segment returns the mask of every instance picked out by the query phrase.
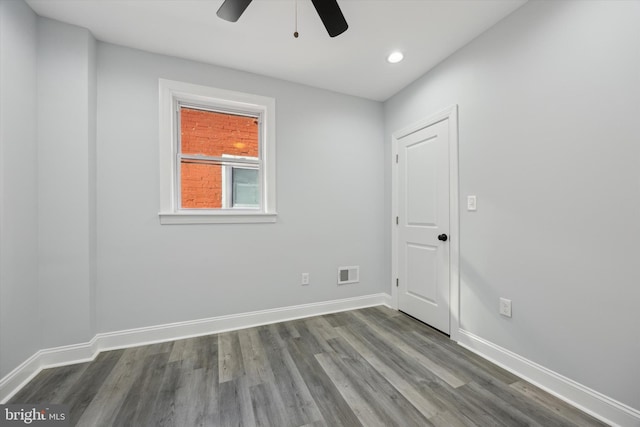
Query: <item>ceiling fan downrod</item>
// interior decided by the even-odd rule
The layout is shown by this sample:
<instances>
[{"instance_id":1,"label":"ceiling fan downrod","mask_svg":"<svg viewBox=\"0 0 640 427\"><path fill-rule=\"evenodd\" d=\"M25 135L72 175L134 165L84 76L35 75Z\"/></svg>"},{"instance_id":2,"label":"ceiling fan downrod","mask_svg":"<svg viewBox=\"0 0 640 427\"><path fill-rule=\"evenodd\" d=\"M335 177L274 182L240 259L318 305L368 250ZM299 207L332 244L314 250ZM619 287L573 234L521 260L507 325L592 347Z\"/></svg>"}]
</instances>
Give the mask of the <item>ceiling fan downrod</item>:
<instances>
[{"instance_id":1,"label":"ceiling fan downrod","mask_svg":"<svg viewBox=\"0 0 640 427\"><path fill-rule=\"evenodd\" d=\"M299 37L298 28L298 0L294 0L295 8L295 23L294 32L293 34L294 38L298 38Z\"/></svg>"}]
</instances>

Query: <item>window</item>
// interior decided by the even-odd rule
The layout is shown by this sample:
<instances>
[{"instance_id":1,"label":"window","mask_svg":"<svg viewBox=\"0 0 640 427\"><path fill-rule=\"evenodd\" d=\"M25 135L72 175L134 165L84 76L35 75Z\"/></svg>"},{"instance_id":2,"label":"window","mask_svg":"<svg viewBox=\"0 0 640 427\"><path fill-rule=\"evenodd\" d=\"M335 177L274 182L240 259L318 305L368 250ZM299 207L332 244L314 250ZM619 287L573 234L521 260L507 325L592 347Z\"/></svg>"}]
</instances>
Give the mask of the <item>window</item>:
<instances>
[{"instance_id":1,"label":"window","mask_svg":"<svg viewBox=\"0 0 640 427\"><path fill-rule=\"evenodd\" d=\"M160 79L160 138L161 204L160 219L162 224L259 222L275 222L275 101L270 98Z\"/></svg>"},{"instance_id":2,"label":"window","mask_svg":"<svg viewBox=\"0 0 640 427\"><path fill-rule=\"evenodd\" d=\"M222 173L221 198L221 204L223 208L230 208L234 209L243 208L258 208L260 198L259 175L259 170L255 164L232 163L223 167ZM244 157L229 155L222 155L226 160L233 157L242 159L257 160L257 157Z\"/></svg>"},{"instance_id":3,"label":"window","mask_svg":"<svg viewBox=\"0 0 640 427\"><path fill-rule=\"evenodd\" d=\"M208 110L203 107L195 107L179 101L177 108L179 119L178 144L179 170L180 182L178 188L180 195L178 199L181 209L260 209L260 201L260 117L255 115L246 115ZM235 202L236 198L242 201Z\"/></svg>"}]
</instances>

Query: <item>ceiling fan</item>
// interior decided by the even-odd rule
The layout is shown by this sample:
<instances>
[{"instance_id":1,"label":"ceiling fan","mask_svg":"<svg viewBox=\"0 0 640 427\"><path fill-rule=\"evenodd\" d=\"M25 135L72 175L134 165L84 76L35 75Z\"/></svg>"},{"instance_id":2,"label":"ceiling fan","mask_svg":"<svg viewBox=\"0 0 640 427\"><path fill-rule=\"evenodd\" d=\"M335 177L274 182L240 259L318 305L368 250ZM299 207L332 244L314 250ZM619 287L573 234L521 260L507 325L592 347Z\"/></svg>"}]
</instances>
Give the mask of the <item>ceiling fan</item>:
<instances>
[{"instance_id":1,"label":"ceiling fan","mask_svg":"<svg viewBox=\"0 0 640 427\"><path fill-rule=\"evenodd\" d=\"M319 16L328 32L331 37L335 37L347 30L348 25L344 17L336 0L311 0ZM217 12L217 16L230 22L236 22L253 0L225 0Z\"/></svg>"}]
</instances>

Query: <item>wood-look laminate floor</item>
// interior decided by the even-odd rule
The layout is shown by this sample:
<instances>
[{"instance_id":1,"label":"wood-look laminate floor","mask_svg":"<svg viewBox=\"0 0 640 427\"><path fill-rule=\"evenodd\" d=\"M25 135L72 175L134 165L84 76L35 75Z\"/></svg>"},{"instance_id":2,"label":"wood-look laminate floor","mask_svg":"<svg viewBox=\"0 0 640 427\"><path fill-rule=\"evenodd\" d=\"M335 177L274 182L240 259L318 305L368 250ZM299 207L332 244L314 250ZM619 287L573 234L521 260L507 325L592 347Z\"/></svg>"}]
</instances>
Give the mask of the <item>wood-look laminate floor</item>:
<instances>
[{"instance_id":1,"label":"wood-look laminate floor","mask_svg":"<svg viewBox=\"0 0 640 427\"><path fill-rule=\"evenodd\" d=\"M545 426L602 426L600 422L455 344L445 336L406 315L384 307L374 307L218 334L102 353L92 362L44 370L12 398L12 403L63 403L69 405L72 426L328 426Z\"/></svg>"}]
</instances>

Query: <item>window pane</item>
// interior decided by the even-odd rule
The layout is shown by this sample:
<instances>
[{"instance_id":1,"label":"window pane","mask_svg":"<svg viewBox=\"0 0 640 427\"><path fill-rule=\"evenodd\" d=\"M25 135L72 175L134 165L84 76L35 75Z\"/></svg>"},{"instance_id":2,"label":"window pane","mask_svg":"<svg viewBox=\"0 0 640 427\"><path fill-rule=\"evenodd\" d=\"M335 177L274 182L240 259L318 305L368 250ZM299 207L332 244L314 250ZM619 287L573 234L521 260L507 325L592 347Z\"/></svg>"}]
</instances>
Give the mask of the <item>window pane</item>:
<instances>
[{"instance_id":1,"label":"window pane","mask_svg":"<svg viewBox=\"0 0 640 427\"><path fill-rule=\"evenodd\" d=\"M257 169L247 169L234 167L232 171L233 191L233 207L259 207L259 177Z\"/></svg>"},{"instance_id":2,"label":"window pane","mask_svg":"<svg viewBox=\"0 0 640 427\"><path fill-rule=\"evenodd\" d=\"M199 155L214 157L221 157L225 155L259 158L259 127L257 118L224 113L200 110L186 107L181 107L180 112L181 136L181 148L182 154Z\"/></svg>"},{"instance_id":3,"label":"window pane","mask_svg":"<svg viewBox=\"0 0 640 427\"><path fill-rule=\"evenodd\" d=\"M223 167L219 165L215 165L196 163L190 163L187 161L181 161L181 208L217 209L222 207L223 195Z\"/></svg>"}]
</instances>

